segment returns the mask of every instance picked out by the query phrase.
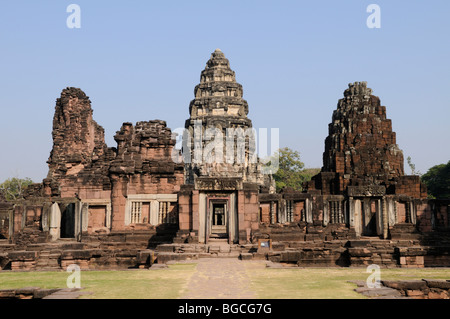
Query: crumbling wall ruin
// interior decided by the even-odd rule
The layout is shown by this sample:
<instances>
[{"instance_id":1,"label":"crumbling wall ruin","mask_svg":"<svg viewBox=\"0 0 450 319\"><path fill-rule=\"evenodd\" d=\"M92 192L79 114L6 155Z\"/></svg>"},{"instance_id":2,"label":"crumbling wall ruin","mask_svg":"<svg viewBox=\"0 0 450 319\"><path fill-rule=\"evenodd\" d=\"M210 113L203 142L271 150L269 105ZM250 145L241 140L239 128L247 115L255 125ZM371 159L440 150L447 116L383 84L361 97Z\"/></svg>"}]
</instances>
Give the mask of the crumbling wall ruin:
<instances>
[{"instance_id":1,"label":"crumbling wall ruin","mask_svg":"<svg viewBox=\"0 0 450 319\"><path fill-rule=\"evenodd\" d=\"M53 147L48 161L49 169L47 178L43 181L45 188L45 195L50 196L92 198L109 198L111 185L108 173L110 163L115 157L114 149L107 147L104 138L104 129L93 120L93 112L89 98L83 91L77 88L69 87L62 91L61 96L56 101L52 135L53 139Z\"/></svg>"}]
</instances>

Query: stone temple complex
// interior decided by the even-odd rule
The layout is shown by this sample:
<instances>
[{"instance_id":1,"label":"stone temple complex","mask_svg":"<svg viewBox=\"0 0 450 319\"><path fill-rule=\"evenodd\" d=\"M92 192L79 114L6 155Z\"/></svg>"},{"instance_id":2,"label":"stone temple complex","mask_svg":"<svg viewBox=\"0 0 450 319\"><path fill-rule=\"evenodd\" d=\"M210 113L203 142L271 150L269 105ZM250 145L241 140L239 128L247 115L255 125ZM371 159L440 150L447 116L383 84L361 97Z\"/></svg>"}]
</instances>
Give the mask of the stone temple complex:
<instances>
[{"instance_id":1,"label":"stone temple complex","mask_svg":"<svg viewBox=\"0 0 450 319\"><path fill-rule=\"evenodd\" d=\"M386 267L411 267L450 266L450 200L427 199L427 191L418 176L405 176L403 153L397 144L391 121L386 115L386 109L364 81L349 84L333 113L326 139L321 172L304 185L301 192L286 188L276 194L272 176L264 171L264 166L255 154L255 144L247 100L243 100L243 89L223 52L217 49L212 54L200 76L200 82L195 88L182 138L182 149L176 149L176 137L165 121L159 120L125 123L115 135L116 147L106 146L103 128L93 119L93 110L88 96L80 88L65 88L56 102L53 124L53 145L48 162L48 176L40 183L27 188L24 198L10 203L0 197L0 269L20 270L63 269L76 262L83 269L145 268L157 263L213 256L226 256L244 259L262 259L305 266L366 266L374 263Z\"/></svg>"}]
</instances>

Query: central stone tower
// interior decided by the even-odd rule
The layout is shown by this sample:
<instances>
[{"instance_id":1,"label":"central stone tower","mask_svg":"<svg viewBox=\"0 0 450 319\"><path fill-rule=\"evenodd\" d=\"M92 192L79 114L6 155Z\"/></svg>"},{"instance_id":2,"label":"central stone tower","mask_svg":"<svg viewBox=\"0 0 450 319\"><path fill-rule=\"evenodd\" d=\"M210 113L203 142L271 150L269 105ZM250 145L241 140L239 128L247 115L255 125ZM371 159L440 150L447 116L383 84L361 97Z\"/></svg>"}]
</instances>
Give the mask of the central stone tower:
<instances>
[{"instance_id":1,"label":"central stone tower","mask_svg":"<svg viewBox=\"0 0 450 319\"><path fill-rule=\"evenodd\" d=\"M205 69L201 72L200 83L194 88L195 99L191 101L189 109L190 117L186 122L185 127L188 133L188 139L185 134L185 147L189 150L187 159L185 156L186 170L186 183L193 184L197 178L207 177L228 178L238 178L245 182L263 183L263 178L259 171L255 147L255 138L253 133L251 120L247 117L248 111L247 101L243 99L243 90L242 85L236 82L235 72L230 67L229 61L220 49L216 49L212 54L206 65Z\"/></svg>"},{"instance_id":2,"label":"central stone tower","mask_svg":"<svg viewBox=\"0 0 450 319\"><path fill-rule=\"evenodd\" d=\"M258 228L258 193L262 187L269 188L271 177L262 173L255 150L255 136L251 120L247 117L248 111L247 101L243 99L243 86L236 82L235 72L231 70L229 62L221 50L215 49L201 74L200 83L194 89L195 98L191 102L189 108L190 118L186 121L183 139L183 154L185 166L185 182L179 194L179 214L180 236L198 238L199 243L206 243L210 240L222 240L231 243L244 243L251 240L252 232Z\"/></svg>"}]
</instances>

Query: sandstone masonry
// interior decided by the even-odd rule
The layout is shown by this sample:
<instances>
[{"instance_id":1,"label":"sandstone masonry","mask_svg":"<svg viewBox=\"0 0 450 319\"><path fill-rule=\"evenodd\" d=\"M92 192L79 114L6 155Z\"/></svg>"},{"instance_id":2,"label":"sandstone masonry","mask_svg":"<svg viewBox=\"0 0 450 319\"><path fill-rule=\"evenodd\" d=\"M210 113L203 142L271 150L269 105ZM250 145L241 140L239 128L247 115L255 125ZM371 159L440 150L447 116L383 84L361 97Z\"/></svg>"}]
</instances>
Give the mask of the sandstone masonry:
<instances>
[{"instance_id":1,"label":"sandstone masonry","mask_svg":"<svg viewBox=\"0 0 450 319\"><path fill-rule=\"evenodd\" d=\"M375 263L383 267L450 266L450 200L430 200L418 176L405 176L403 154L396 142L396 135L386 114L386 109L365 82L350 83L333 113L326 140L321 172L305 184L302 192L286 189L276 194L272 175L263 173L263 164L252 155L251 121L248 116L250 108L243 96L243 89L223 52L217 48L212 54L200 76L200 82L195 88L183 137L183 152L175 149L175 138L165 121L156 120L133 123L125 122L115 136L117 147L107 147L103 128L94 120L90 99L80 88L65 88L56 101L48 175L43 181L28 188L23 200L8 202L0 199L0 267L14 270L63 269L75 262L84 269L143 268L176 260L194 259L206 256L237 257L244 259L262 259L302 266L345 266L362 267ZM198 150L207 150L210 132L221 133L216 145L226 145L227 140L242 141L242 149L234 145L222 153L219 148L210 148L210 160L221 154L226 161L207 161L203 155L197 162ZM225 159L241 154L241 161L229 162ZM227 136L229 130L248 134Z\"/></svg>"}]
</instances>

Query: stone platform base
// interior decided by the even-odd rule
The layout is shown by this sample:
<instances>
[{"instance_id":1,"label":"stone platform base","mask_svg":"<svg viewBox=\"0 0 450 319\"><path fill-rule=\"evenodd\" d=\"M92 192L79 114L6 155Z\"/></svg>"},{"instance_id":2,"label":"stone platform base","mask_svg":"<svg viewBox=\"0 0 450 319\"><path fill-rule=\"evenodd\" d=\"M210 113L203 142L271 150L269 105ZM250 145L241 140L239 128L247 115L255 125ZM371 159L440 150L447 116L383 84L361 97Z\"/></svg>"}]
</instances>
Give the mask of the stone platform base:
<instances>
[{"instance_id":1,"label":"stone platform base","mask_svg":"<svg viewBox=\"0 0 450 319\"><path fill-rule=\"evenodd\" d=\"M88 294L87 292L83 292L79 291L83 288L75 288L53 289L43 289L36 287L24 287L26 288L0 290L0 300L3 299L75 299L79 298L82 294Z\"/></svg>"},{"instance_id":2,"label":"stone platform base","mask_svg":"<svg viewBox=\"0 0 450 319\"><path fill-rule=\"evenodd\" d=\"M0 252L0 264L2 268L15 271L58 270L65 270L70 264L77 264L82 270L142 268L150 268L154 263L161 264L215 257L228 258L239 258L243 260L262 260L293 265L301 267L366 267L372 264L376 264L382 268L405 267L450 267L450 244L443 239L439 242L434 238L422 239L381 239L372 237L355 239L325 240L294 240L272 241L272 248L258 248L258 244L228 244L226 240L220 239L212 239L206 244L182 243L158 244L154 249L145 234L136 233L111 235L100 238L90 238L83 242L79 242L64 240L56 242L29 244L26 249L16 250L8 244L4 252Z\"/></svg>"},{"instance_id":3,"label":"stone platform base","mask_svg":"<svg viewBox=\"0 0 450 319\"><path fill-rule=\"evenodd\" d=\"M373 299L450 299L450 280L432 280L425 279L421 280L395 281L381 281L379 287L373 288L368 288L365 281L350 281L358 286L355 291Z\"/></svg>"}]
</instances>

